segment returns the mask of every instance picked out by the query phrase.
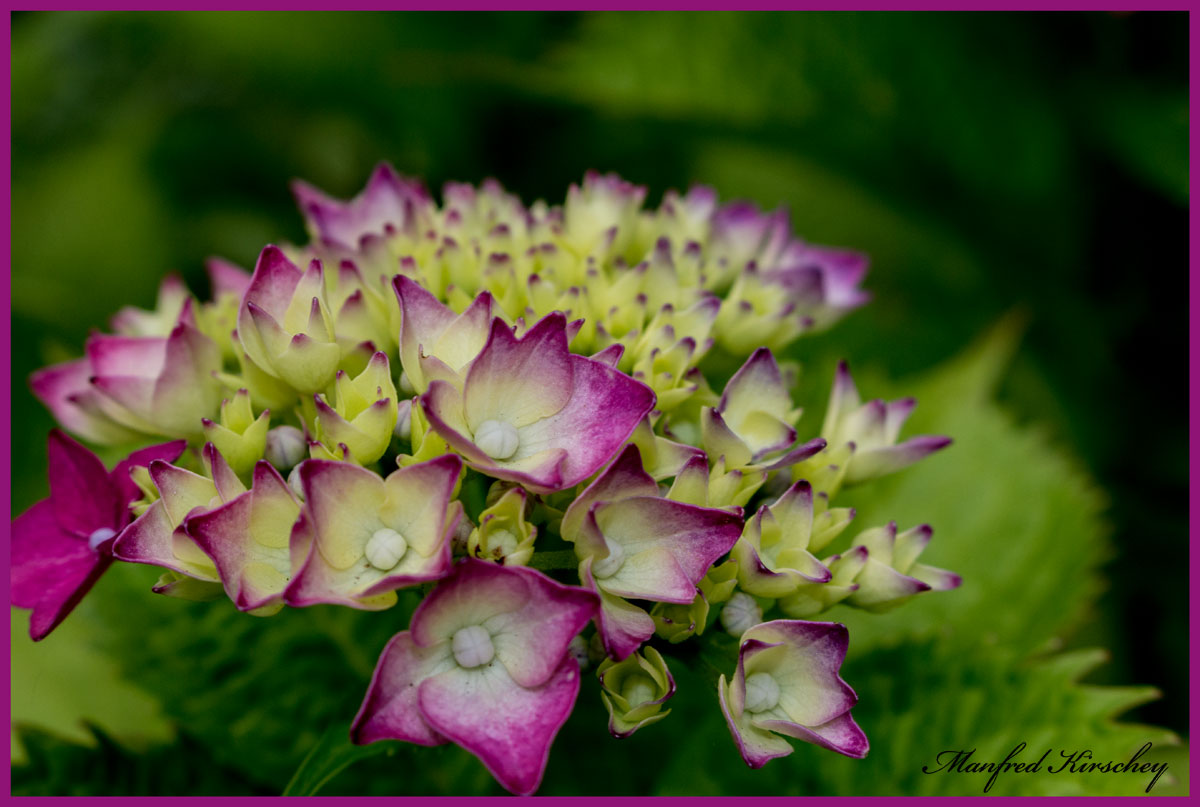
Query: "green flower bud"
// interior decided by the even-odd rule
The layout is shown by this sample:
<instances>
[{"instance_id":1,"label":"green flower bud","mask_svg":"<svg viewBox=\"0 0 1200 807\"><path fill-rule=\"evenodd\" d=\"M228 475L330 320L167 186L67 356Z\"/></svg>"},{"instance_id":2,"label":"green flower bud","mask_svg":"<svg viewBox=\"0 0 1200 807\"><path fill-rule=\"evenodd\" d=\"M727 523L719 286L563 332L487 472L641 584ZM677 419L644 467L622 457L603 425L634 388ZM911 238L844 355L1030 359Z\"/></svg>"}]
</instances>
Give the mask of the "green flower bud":
<instances>
[{"instance_id":1,"label":"green flower bud","mask_svg":"<svg viewBox=\"0 0 1200 807\"><path fill-rule=\"evenodd\" d=\"M467 551L471 556L511 566L525 566L532 556L537 529L524 519L527 497L525 490L519 486L508 489L494 504L481 513L479 526L470 533L467 542Z\"/></svg>"},{"instance_id":2,"label":"green flower bud","mask_svg":"<svg viewBox=\"0 0 1200 807\"><path fill-rule=\"evenodd\" d=\"M654 648L646 646L643 653L634 653L619 663L607 658L597 670L602 689L601 696L610 715L609 731L615 738L628 737L638 729L664 718L671 711L662 709L662 704L674 694L675 684L663 658Z\"/></svg>"},{"instance_id":3,"label":"green flower bud","mask_svg":"<svg viewBox=\"0 0 1200 807\"><path fill-rule=\"evenodd\" d=\"M665 603L656 603L650 614L655 624L655 631L658 636L674 644L682 642L694 635L702 634L707 622L710 605L703 594L698 594L693 602L689 605Z\"/></svg>"},{"instance_id":4,"label":"green flower bud","mask_svg":"<svg viewBox=\"0 0 1200 807\"><path fill-rule=\"evenodd\" d=\"M255 419L251 405L251 397L248 389L242 388L237 391L232 399L224 399L220 409L220 423L207 419L201 420L206 441L213 443L225 458L232 470L241 477L247 478L256 463L265 454L270 417L269 410L264 410Z\"/></svg>"}]
</instances>

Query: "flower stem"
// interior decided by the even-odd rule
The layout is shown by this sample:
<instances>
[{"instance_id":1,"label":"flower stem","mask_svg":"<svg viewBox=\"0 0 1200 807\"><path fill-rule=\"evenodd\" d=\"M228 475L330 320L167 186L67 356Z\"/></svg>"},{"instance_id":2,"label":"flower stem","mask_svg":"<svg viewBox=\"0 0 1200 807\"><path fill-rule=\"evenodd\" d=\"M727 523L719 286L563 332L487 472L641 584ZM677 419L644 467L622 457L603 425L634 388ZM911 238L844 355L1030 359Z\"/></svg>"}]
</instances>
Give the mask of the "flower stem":
<instances>
[{"instance_id":1,"label":"flower stem","mask_svg":"<svg viewBox=\"0 0 1200 807\"><path fill-rule=\"evenodd\" d=\"M575 569L578 565L578 559L574 551L570 550L557 551L534 553L528 565L532 568L545 571L546 570Z\"/></svg>"}]
</instances>

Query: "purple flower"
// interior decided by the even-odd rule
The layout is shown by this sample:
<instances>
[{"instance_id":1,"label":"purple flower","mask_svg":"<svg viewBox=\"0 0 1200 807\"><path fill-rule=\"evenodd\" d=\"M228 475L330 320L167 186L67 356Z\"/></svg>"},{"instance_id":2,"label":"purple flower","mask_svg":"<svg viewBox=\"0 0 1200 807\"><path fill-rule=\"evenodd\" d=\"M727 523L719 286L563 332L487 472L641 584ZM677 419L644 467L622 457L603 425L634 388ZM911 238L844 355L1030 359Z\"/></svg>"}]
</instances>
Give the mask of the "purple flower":
<instances>
[{"instance_id":1,"label":"purple flower","mask_svg":"<svg viewBox=\"0 0 1200 807\"><path fill-rule=\"evenodd\" d=\"M794 749L782 736L800 739L857 759L867 756L869 741L849 713L858 698L838 673L848 648L848 632L842 624L785 620L776 620L753 627L741 636L737 671L729 683L722 674L718 686L719 700L728 725L741 754L749 767L760 768L772 759L790 754Z\"/></svg>"},{"instance_id":2,"label":"purple flower","mask_svg":"<svg viewBox=\"0 0 1200 807\"><path fill-rule=\"evenodd\" d=\"M878 399L863 403L845 361L839 363L822 431L831 452L851 444L852 455L843 463L844 483L851 484L866 481L903 469L930 454L948 446L952 441L949 437L927 435L914 437L897 444L901 428L916 406L916 399L908 398L888 403ZM819 454L807 466L793 468L793 478L801 478L802 473L813 471L824 462Z\"/></svg>"},{"instance_id":3,"label":"purple flower","mask_svg":"<svg viewBox=\"0 0 1200 807\"><path fill-rule=\"evenodd\" d=\"M583 481L614 455L655 403L652 390L602 362L569 353L566 318L557 312L537 322L521 339L499 318L493 319L489 340L468 370L461 393L448 381L434 380L419 401L432 428L477 469L490 476L519 483L540 494L562 490Z\"/></svg>"},{"instance_id":4,"label":"purple flower","mask_svg":"<svg viewBox=\"0 0 1200 807\"><path fill-rule=\"evenodd\" d=\"M33 392L63 428L91 442L103 445L113 445L135 441L143 435L108 416L99 404L100 393L89 383L93 373L89 361L86 357L42 368L30 376L30 385Z\"/></svg>"},{"instance_id":5,"label":"purple flower","mask_svg":"<svg viewBox=\"0 0 1200 807\"><path fill-rule=\"evenodd\" d=\"M443 577L451 570L450 540L461 517L461 504L452 501L461 471L462 461L451 453L394 471L386 478L350 463L327 460L307 460L298 467L305 500L304 514L292 540L297 554L304 548L303 564L282 595L286 603L303 607L320 603L337 603L365 609L380 609L394 605L398 588Z\"/></svg>"},{"instance_id":6,"label":"purple flower","mask_svg":"<svg viewBox=\"0 0 1200 807\"><path fill-rule=\"evenodd\" d=\"M757 349L728 382L716 407L703 407L700 412L704 446L714 459L723 457L725 469L740 469L757 462L756 470L771 470L801 461L823 449L826 443L819 439L797 446L795 425L802 411L793 407L787 384L771 351L765 348Z\"/></svg>"},{"instance_id":7,"label":"purple flower","mask_svg":"<svg viewBox=\"0 0 1200 807\"><path fill-rule=\"evenodd\" d=\"M741 508L730 510L701 507L660 497L656 482L643 470L638 449L631 444L601 476L579 495L564 514L561 530L564 539L575 544L576 555L581 559L580 576L600 597L602 607L597 621L607 653L617 660L624 659L654 633L655 623L646 611L626 600L635 599L690 605L697 595L697 585L718 558L730 550L742 532Z\"/></svg>"},{"instance_id":8,"label":"purple flower","mask_svg":"<svg viewBox=\"0 0 1200 807\"><path fill-rule=\"evenodd\" d=\"M96 456L58 430L52 430L48 442L48 468L50 495L13 520L11 554L11 605L33 610L29 634L37 641L49 634L70 612L112 562L112 541L130 521L130 504L142 495L128 474L134 467L176 460L185 448L183 440L157 445L134 452L109 472Z\"/></svg>"},{"instance_id":9,"label":"purple flower","mask_svg":"<svg viewBox=\"0 0 1200 807\"><path fill-rule=\"evenodd\" d=\"M256 367L291 386L299 392L311 394L322 391L332 382L341 357L341 350L336 340L332 315L327 302L323 267L319 260L313 260L303 272L277 247L268 245L260 255L250 284L242 300L238 318L238 336L246 354Z\"/></svg>"},{"instance_id":10,"label":"purple flower","mask_svg":"<svg viewBox=\"0 0 1200 807\"><path fill-rule=\"evenodd\" d=\"M461 388L463 374L487 343L493 316L494 302L491 293L483 292L460 314L456 314L417 282L401 274L392 281L401 311L400 358L405 374L417 393L424 393L432 380L441 379Z\"/></svg>"},{"instance_id":11,"label":"purple flower","mask_svg":"<svg viewBox=\"0 0 1200 807\"><path fill-rule=\"evenodd\" d=\"M797 303L813 319L813 327L817 329L825 327L843 315L869 301L872 295L858 287L868 270L869 260L867 256L856 251L812 245L797 240L791 242L780 257L777 268L766 270L763 275L764 282L782 289L789 299Z\"/></svg>"},{"instance_id":12,"label":"purple flower","mask_svg":"<svg viewBox=\"0 0 1200 807\"><path fill-rule=\"evenodd\" d=\"M380 163L374 170L363 191L350 201L343 201L332 198L316 188L302 181L293 181L292 190L312 236L328 246L357 250L365 236L385 236L408 230L418 218L418 210L431 204L427 191L419 181L401 177L388 163Z\"/></svg>"},{"instance_id":13,"label":"purple flower","mask_svg":"<svg viewBox=\"0 0 1200 807\"><path fill-rule=\"evenodd\" d=\"M887 611L906 601L913 595L930 590L942 591L957 588L962 582L962 577L953 572L916 562L932 537L933 529L928 525L920 525L898 534L895 522L891 522L885 526L864 531L853 540L852 547L866 549L867 553L865 564L855 577L856 587L847 600L847 604L877 612Z\"/></svg>"},{"instance_id":14,"label":"purple flower","mask_svg":"<svg viewBox=\"0 0 1200 807\"><path fill-rule=\"evenodd\" d=\"M88 339L86 346L89 385L95 394L87 399L110 419L136 432L190 438L198 437L202 431L202 420L216 415L224 390L214 375L221 370L221 352L216 344L191 324L186 311L167 336L120 336L97 334Z\"/></svg>"},{"instance_id":15,"label":"purple flower","mask_svg":"<svg viewBox=\"0 0 1200 807\"><path fill-rule=\"evenodd\" d=\"M813 528L813 494L810 484L803 480L794 484L773 505L761 507L753 518L748 521L742 537L734 548L732 555L738 561L738 578L740 587L752 595L771 598L786 597L806 582L825 583L831 580L832 574L810 551Z\"/></svg>"},{"instance_id":16,"label":"purple flower","mask_svg":"<svg viewBox=\"0 0 1200 807\"><path fill-rule=\"evenodd\" d=\"M291 552L291 535L301 507L290 487L269 463L260 460L254 467L252 488L222 505L186 519L186 530L195 543L212 559L229 597L240 610L266 614L282 608L282 594L291 577L294 565L298 565Z\"/></svg>"},{"instance_id":17,"label":"purple flower","mask_svg":"<svg viewBox=\"0 0 1200 807\"><path fill-rule=\"evenodd\" d=\"M350 734L359 745L391 738L429 747L451 741L477 756L504 787L520 796L535 792L540 783L553 739L572 709L579 689L579 665L567 650L570 642L596 613L596 599L591 592L552 581L539 572L523 567L506 567L470 558L462 560L418 607L407 630L397 634L385 648Z\"/></svg>"},{"instance_id":18,"label":"purple flower","mask_svg":"<svg viewBox=\"0 0 1200 807\"><path fill-rule=\"evenodd\" d=\"M210 557L199 548L188 532L186 523L189 517L224 504L243 494L246 488L211 442L203 448L203 465L207 476L203 476L161 460L149 463L149 475L159 497L119 535L113 546L113 555L122 560L159 566L201 581L214 582L219 581L219 575Z\"/></svg>"}]
</instances>

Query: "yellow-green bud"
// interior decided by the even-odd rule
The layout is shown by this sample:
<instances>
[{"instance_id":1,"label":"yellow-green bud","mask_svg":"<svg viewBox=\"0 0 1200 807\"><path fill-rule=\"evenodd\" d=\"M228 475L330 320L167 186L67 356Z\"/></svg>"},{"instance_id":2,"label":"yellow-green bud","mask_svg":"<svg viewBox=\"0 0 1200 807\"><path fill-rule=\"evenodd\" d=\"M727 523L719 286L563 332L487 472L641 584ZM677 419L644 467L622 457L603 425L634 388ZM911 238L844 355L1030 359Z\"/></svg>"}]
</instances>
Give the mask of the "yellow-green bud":
<instances>
[{"instance_id":1,"label":"yellow-green bud","mask_svg":"<svg viewBox=\"0 0 1200 807\"><path fill-rule=\"evenodd\" d=\"M607 658L601 665L597 672L602 688L601 696L610 715L609 731L618 738L628 737L638 729L664 718L671 711L662 709L664 703L674 694L675 684L664 659L653 647L646 646L643 653L634 653L619 663Z\"/></svg>"}]
</instances>

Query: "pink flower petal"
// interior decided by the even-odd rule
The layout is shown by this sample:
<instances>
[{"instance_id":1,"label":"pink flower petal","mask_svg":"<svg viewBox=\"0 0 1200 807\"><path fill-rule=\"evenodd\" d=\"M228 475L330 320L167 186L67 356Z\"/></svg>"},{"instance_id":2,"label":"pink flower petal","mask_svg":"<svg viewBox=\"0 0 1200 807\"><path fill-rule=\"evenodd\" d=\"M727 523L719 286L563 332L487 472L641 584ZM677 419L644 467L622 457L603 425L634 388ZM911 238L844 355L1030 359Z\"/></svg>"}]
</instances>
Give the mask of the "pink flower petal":
<instances>
[{"instance_id":1,"label":"pink flower petal","mask_svg":"<svg viewBox=\"0 0 1200 807\"><path fill-rule=\"evenodd\" d=\"M541 685L553 673L571 641L595 615L598 599L588 590L557 583L538 571L524 567L507 567L467 557L457 564L452 575L439 583L438 587L419 606L412 619L413 641L427 647L451 639L458 630L469 625L481 625L491 633L496 655L519 685L529 687Z\"/></svg>"},{"instance_id":2,"label":"pink flower petal","mask_svg":"<svg viewBox=\"0 0 1200 807\"><path fill-rule=\"evenodd\" d=\"M51 430L48 442L48 461L50 489L50 502L59 524L66 530L84 539L100 528L118 529L125 524L127 501L121 499L119 491L110 479L108 470L94 454L58 430Z\"/></svg>"},{"instance_id":3,"label":"pink flower petal","mask_svg":"<svg viewBox=\"0 0 1200 807\"><path fill-rule=\"evenodd\" d=\"M476 669L455 668L426 679L418 686L418 706L423 717L437 731L477 756L505 788L518 795L528 795L537 790L544 773L553 739L569 715L578 693L580 681L579 665L571 656L564 656L549 680L537 688L524 688L511 678L503 665L495 662Z\"/></svg>"},{"instance_id":4,"label":"pink flower petal","mask_svg":"<svg viewBox=\"0 0 1200 807\"><path fill-rule=\"evenodd\" d=\"M560 532L565 539L573 541L593 504L602 501L614 501L635 496L657 496L658 490L656 482L644 469L640 452L636 445L629 444L609 467L577 496L568 507L564 515Z\"/></svg>"},{"instance_id":5,"label":"pink flower petal","mask_svg":"<svg viewBox=\"0 0 1200 807\"><path fill-rule=\"evenodd\" d=\"M13 606L34 609L30 622L30 635L36 641L45 637L67 616L111 563L111 559L91 549L87 541L64 531L59 525L51 501L47 498L13 520L11 539L10 599Z\"/></svg>"},{"instance_id":6,"label":"pink flower petal","mask_svg":"<svg viewBox=\"0 0 1200 807\"><path fill-rule=\"evenodd\" d=\"M464 388L464 416L473 434L484 421L493 420L512 425L518 429L548 418L561 410L572 396L572 362L568 351L564 316L556 311L541 320L518 340L508 325L499 318L493 320L488 341L468 372Z\"/></svg>"},{"instance_id":7,"label":"pink flower petal","mask_svg":"<svg viewBox=\"0 0 1200 807\"><path fill-rule=\"evenodd\" d=\"M419 713L417 706L418 684L429 677L453 667L455 663L448 644L441 644L429 649L413 643L409 630L396 635L385 648L376 667L365 698L351 727L351 740L357 744L366 744L380 740L393 739L431 747L447 742L446 738L434 731Z\"/></svg>"}]
</instances>

